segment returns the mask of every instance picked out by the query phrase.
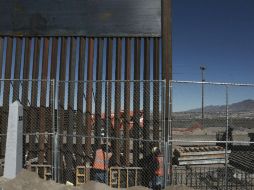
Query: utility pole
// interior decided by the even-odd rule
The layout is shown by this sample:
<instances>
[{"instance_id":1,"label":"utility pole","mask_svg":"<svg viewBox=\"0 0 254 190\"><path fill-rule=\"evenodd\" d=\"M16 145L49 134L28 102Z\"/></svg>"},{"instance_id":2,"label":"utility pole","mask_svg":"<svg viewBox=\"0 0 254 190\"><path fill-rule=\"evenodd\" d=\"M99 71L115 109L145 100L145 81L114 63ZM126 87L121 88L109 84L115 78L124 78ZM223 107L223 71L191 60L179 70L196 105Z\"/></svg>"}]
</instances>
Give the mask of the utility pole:
<instances>
[{"instance_id":1,"label":"utility pole","mask_svg":"<svg viewBox=\"0 0 254 190\"><path fill-rule=\"evenodd\" d=\"M204 80L205 82L204 76L204 72L206 68L205 66L201 65L200 67L201 73L202 87L202 127L204 127Z\"/></svg>"}]
</instances>

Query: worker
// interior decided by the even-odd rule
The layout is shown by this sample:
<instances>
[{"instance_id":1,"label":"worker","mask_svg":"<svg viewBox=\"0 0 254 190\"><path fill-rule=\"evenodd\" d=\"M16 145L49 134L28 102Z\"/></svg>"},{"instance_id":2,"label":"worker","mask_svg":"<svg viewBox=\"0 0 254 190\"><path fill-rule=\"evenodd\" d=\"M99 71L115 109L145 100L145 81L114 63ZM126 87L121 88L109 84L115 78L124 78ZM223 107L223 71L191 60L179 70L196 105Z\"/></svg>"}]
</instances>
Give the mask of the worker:
<instances>
[{"instance_id":1,"label":"worker","mask_svg":"<svg viewBox=\"0 0 254 190\"><path fill-rule=\"evenodd\" d=\"M154 190L161 190L163 186L164 166L163 168L163 157L162 157L160 149L157 147L153 147L152 152L152 161L151 165L152 169L152 175L151 180L149 184L150 188L152 188Z\"/></svg>"},{"instance_id":2,"label":"worker","mask_svg":"<svg viewBox=\"0 0 254 190\"><path fill-rule=\"evenodd\" d=\"M94 178L94 180L99 182L106 183L107 181L107 173L106 171L108 167L108 163L106 161L106 154L101 145L100 145L98 149L96 150L95 157L93 164Z\"/></svg>"}]
</instances>

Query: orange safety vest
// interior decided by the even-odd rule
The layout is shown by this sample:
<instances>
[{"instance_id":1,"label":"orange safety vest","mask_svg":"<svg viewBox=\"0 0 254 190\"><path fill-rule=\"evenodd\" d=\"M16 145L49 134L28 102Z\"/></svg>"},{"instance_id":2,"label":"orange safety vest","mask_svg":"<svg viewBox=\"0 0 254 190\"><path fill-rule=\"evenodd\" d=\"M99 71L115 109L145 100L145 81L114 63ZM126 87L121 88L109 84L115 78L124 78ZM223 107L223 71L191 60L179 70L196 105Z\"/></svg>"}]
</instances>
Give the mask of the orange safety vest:
<instances>
[{"instance_id":1,"label":"orange safety vest","mask_svg":"<svg viewBox=\"0 0 254 190\"><path fill-rule=\"evenodd\" d=\"M106 163L106 153L104 153L102 149L98 149L96 152L95 159L93 164L93 168L95 169L106 170L108 167L108 163ZM109 159L111 155L109 153L108 158Z\"/></svg>"},{"instance_id":2,"label":"orange safety vest","mask_svg":"<svg viewBox=\"0 0 254 190\"><path fill-rule=\"evenodd\" d=\"M157 158L157 159L159 163L159 167L155 172L156 175L159 176L163 176L164 174L164 169L163 158L164 157L160 156L158 157Z\"/></svg>"}]
</instances>

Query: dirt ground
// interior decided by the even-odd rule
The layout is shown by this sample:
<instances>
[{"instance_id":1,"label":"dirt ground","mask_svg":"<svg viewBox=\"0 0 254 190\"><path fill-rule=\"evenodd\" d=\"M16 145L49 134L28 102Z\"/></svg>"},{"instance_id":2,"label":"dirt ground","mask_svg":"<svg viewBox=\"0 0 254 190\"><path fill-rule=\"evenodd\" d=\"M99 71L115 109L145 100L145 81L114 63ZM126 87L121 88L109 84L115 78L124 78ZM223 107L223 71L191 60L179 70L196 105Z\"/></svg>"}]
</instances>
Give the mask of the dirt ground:
<instances>
[{"instance_id":1,"label":"dirt ground","mask_svg":"<svg viewBox=\"0 0 254 190\"><path fill-rule=\"evenodd\" d=\"M8 180L2 177L0 177L0 189L3 190L116 190L113 188L111 188L104 184L92 181L78 187L69 186L62 184L58 184L53 181L46 181L38 177L36 173L25 170L23 170L17 175L16 179ZM167 187L166 190L190 190L192 189L182 186L176 186L172 187ZM130 190L149 190L148 188L142 187L131 187Z\"/></svg>"}]
</instances>

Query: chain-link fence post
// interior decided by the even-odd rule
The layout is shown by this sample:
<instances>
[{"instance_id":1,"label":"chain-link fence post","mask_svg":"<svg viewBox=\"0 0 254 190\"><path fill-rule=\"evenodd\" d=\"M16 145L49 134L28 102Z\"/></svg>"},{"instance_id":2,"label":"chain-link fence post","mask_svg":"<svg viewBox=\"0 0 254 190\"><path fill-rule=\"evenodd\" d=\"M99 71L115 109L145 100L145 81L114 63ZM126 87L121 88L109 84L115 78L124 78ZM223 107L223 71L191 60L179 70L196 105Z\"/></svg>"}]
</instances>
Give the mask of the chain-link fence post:
<instances>
[{"instance_id":1,"label":"chain-link fence post","mask_svg":"<svg viewBox=\"0 0 254 190\"><path fill-rule=\"evenodd\" d=\"M225 186L226 184L225 189L227 190L228 188L228 142L229 138L228 134L229 130L228 127L229 129L229 113L228 98L228 87L226 84L226 139L225 154Z\"/></svg>"},{"instance_id":2,"label":"chain-link fence post","mask_svg":"<svg viewBox=\"0 0 254 190\"><path fill-rule=\"evenodd\" d=\"M59 182L59 167L58 148L58 140L59 136L58 135L58 101L56 105L56 93L55 91L57 86L58 88L59 83L57 83L57 85L55 80L51 80L52 82L52 95L53 101L52 105L53 115L52 121L53 131L53 138L54 146L52 150L53 150L53 167L52 165L54 176L53 174L54 178L53 179L57 182ZM57 114L56 116L54 115Z\"/></svg>"},{"instance_id":3,"label":"chain-link fence post","mask_svg":"<svg viewBox=\"0 0 254 190\"><path fill-rule=\"evenodd\" d=\"M107 178L106 183L108 185L110 184L109 179L110 178L109 175L109 166L108 168L109 164L109 146L108 148L109 144L109 129L108 131L109 124L108 126L109 122L108 120L110 116L109 115L109 108L107 107L112 106L107 103L109 103L108 100L108 93L109 89L108 88L109 84L108 86L109 81L107 81L106 84L106 91L105 95L106 95L105 99L106 103L105 107L106 115L105 113L106 131L106 156L105 160L107 168L106 169L106 174Z\"/></svg>"},{"instance_id":4,"label":"chain-link fence post","mask_svg":"<svg viewBox=\"0 0 254 190\"><path fill-rule=\"evenodd\" d=\"M168 184L169 175L168 174L168 165L170 158L168 149L169 145L169 141L167 140L170 140L165 138L167 135L164 134L163 137L164 135L164 153L165 151L164 156L164 184L165 188ZM164 133L168 131L168 130L165 129L166 126L169 126L164 123L168 121L164 120L166 119L165 112L166 114L165 108L166 110L166 104L165 106L166 100L165 102L166 92L166 85L167 85L165 80L161 83L163 84L162 87L162 100L163 104L162 102L163 109L162 107L163 113L163 125Z\"/></svg>"}]
</instances>

